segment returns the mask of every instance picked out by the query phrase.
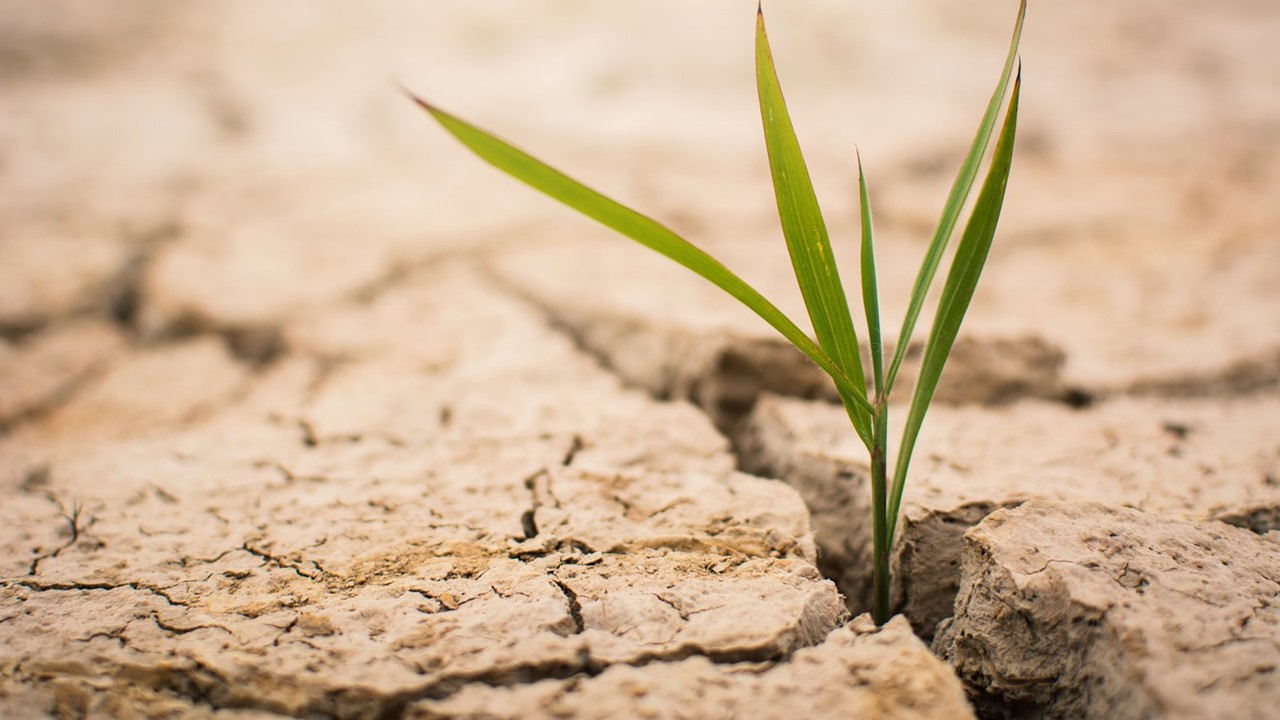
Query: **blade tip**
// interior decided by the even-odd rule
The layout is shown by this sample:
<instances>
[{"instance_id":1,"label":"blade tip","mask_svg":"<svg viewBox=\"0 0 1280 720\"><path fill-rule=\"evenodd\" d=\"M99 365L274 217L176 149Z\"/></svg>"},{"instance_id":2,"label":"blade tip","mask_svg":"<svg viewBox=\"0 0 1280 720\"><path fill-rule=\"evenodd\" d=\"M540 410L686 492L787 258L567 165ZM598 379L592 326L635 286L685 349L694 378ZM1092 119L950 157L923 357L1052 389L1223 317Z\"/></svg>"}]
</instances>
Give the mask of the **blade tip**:
<instances>
[{"instance_id":1,"label":"blade tip","mask_svg":"<svg viewBox=\"0 0 1280 720\"><path fill-rule=\"evenodd\" d=\"M410 90L402 83L396 82L397 85L402 93L409 99L418 105L423 109L429 112L436 112L436 107Z\"/></svg>"}]
</instances>

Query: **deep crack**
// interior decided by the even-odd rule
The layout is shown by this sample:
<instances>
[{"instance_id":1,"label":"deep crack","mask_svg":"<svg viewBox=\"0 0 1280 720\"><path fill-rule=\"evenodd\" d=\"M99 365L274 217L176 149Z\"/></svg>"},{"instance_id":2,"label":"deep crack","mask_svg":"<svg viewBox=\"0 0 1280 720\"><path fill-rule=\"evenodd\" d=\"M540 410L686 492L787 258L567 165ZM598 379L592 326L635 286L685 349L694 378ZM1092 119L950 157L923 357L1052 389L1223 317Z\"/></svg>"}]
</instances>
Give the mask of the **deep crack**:
<instances>
[{"instance_id":1,"label":"deep crack","mask_svg":"<svg viewBox=\"0 0 1280 720\"><path fill-rule=\"evenodd\" d=\"M552 578L552 582L558 587L566 599L568 611L575 626L575 634L581 634L585 629L585 624L582 613L582 608L577 593L565 583L557 578Z\"/></svg>"}]
</instances>

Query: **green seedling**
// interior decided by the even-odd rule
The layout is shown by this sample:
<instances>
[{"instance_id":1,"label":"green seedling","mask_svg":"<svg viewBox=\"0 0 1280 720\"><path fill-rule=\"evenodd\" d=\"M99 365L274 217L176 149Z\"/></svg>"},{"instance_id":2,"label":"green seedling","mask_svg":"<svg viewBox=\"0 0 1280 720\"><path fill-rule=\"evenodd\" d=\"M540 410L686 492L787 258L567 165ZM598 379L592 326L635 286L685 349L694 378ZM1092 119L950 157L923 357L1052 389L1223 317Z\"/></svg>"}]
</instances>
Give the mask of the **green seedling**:
<instances>
[{"instance_id":1,"label":"green seedling","mask_svg":"<svg viewBox=\"0 0 1280 720\"><path fill-rule=\"evenodd\" d=\"M587 187L502 140L410 94L411 98L466 147L500 170L697 273L751 309L830 376L857 435L868 450L872 501L874 618L882 625L890 616L890 553L910 461L920 429L985 263L1001 212L1013 153L1020 89L1017 51L1026 9L1025 0L1020 5L1007 59L973 141L946 200L941 217L917 275L893 354L886 366L880 318L869 195L860 157L858 163L861 216L860 262L862 297L871 365L870 389L848 300L842 286L825 225L781 91L765 29L763 13L758 11L755 49L757 86L766 144L783 233L815 337L811 337L764 296L721 263L658 222ZM944 282L907 413L904 433L890 475L887 430L890 398L925 299L966 207L969 211ZM984 177L970 208L969 201L1003 107L1003 120Z\"/></svg>"}]
</instances>

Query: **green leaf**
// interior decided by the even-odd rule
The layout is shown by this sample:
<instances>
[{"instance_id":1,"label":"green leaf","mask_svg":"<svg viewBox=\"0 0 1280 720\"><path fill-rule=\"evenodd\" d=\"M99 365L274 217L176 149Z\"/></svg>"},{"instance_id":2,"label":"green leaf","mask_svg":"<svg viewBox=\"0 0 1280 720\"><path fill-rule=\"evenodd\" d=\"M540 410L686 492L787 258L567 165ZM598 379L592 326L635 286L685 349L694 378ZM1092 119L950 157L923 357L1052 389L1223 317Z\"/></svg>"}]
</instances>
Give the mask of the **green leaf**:
<instances>
[{"instance_id":1,"label":"green leaf","mask_svg":"<svg viewBox=\"0 0 1280 720\"><path fill-rule=\"evenodd\" d=\"M864 309L868 327L868 337L873 368L873 381L877 400L886 399L884 384L883 365L883 346L881 333L877 275L874 251L873 223L868 189L859 152L857 162L859 175L861 234L861 283Z\"/></svg>"},{"instance_id":2,"label":"green leaf","mask_svg":"<svg viewBox=\"0 0 1280 720\"><path fill-rule=\"evenodd\" d=\"M939 300L939 305L926 346L908 415L896 465L888 512L890 523L889 537L892 538L912 452L926 413L972 297L990 249L1001 212L1010 170L1015 139L1020 92L1020 70L1015 81L1003 125L989 169L957 249Z\"/></svg>"},{"instance_id":3,"label":"green leaf","mask_svg":"<svg viewBox=\"0 0 1280 720\"><path fill-rule=\"evenodd\" d=\"M424 101L406 90L406 94L465 146L481 158L502 171L612 229L668 257L721 288L757 314L832 377L842 395L854 396L861 390L867 412L871 409L865 398L865 384L848 377L827 354L791 320L751 286L716 260L659 223L587 187L504 141Z\"/></svg>"},{"instance_id":4,"label":"green leaf","mask_svg":"<svg viewBox=\"0 0 1280 720\"><path fill-rule=\"evenodd\" d=\"M756 41L756 74L763 127L780 219L795 274L819 344L835 363L860 388L852 397L841 387L840 395L856 431L867 444L871 438L871 414L867 409L865 378L855 331L844 291L834 259L825 224L782 94L765 30L763 13L758 11Z\"/></svg>"},{"instance_id":5,"label":"green leaf","mask_svg":"<svg viewBox=\"0 0 1280 720\"><path fill-rule=\"evenodd\" d=\"M940 220L914 283L908 307L887 376L886 393L891 392L904 359L920 312L943 255L976 179L979 167L993 134L1001 103L1005 96L1015 63L1026 11L1026 0L1021 1L1008 54L1000 79L987 107L979 128L946 200Z\"/></svg>"}]
</instances>

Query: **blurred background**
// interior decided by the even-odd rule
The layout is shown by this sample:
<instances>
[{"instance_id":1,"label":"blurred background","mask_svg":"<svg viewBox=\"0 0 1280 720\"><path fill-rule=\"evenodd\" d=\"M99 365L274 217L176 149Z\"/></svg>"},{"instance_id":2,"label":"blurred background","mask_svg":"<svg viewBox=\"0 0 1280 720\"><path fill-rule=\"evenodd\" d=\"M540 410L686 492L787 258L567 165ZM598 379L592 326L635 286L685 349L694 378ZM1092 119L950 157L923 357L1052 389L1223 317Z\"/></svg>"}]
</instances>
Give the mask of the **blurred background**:
<instances>
[{"instance_id":1,"label":"blurred background","mask_svg":"<svg viewBox=\"0 0 1280 720\"><path fill-rule=\"evenodd\" d=\"M572 301L627 304L628 287L656 288L633 308L678 322L723 324L762 334L768 330L681 274L501 176L466 154L404 98L398 83L487 128L682 231L796 308L774 215L752 78L754 3L745 1L609 3L563 0L308 2L298 0L173 3L156 0L0 0L0 340L10 355L62 322L108 317L140 344L213 331L241 358L264 363L286 350L290 319L358 298L361 290L436 257L475 253L503 258L513 284L525 265L541 268L527 284ZM1272 0L1136 0L1032 2L1026 26L1023 119L1006 216L969 328L997 336L1034 334L1066 352L1069 381L1108 388L1143 382L1196 384L1280 360L1280 6ZM856 215L855 142L865 158L882 239L885 311L893 324L950 182L998 74L1017 3L933 0L893 3L816 0L765 4L780 75L838 248L851 259ZM560 251L552 277L524 254L583 241L596 250Z\"/></svg>"}]
</instances>

